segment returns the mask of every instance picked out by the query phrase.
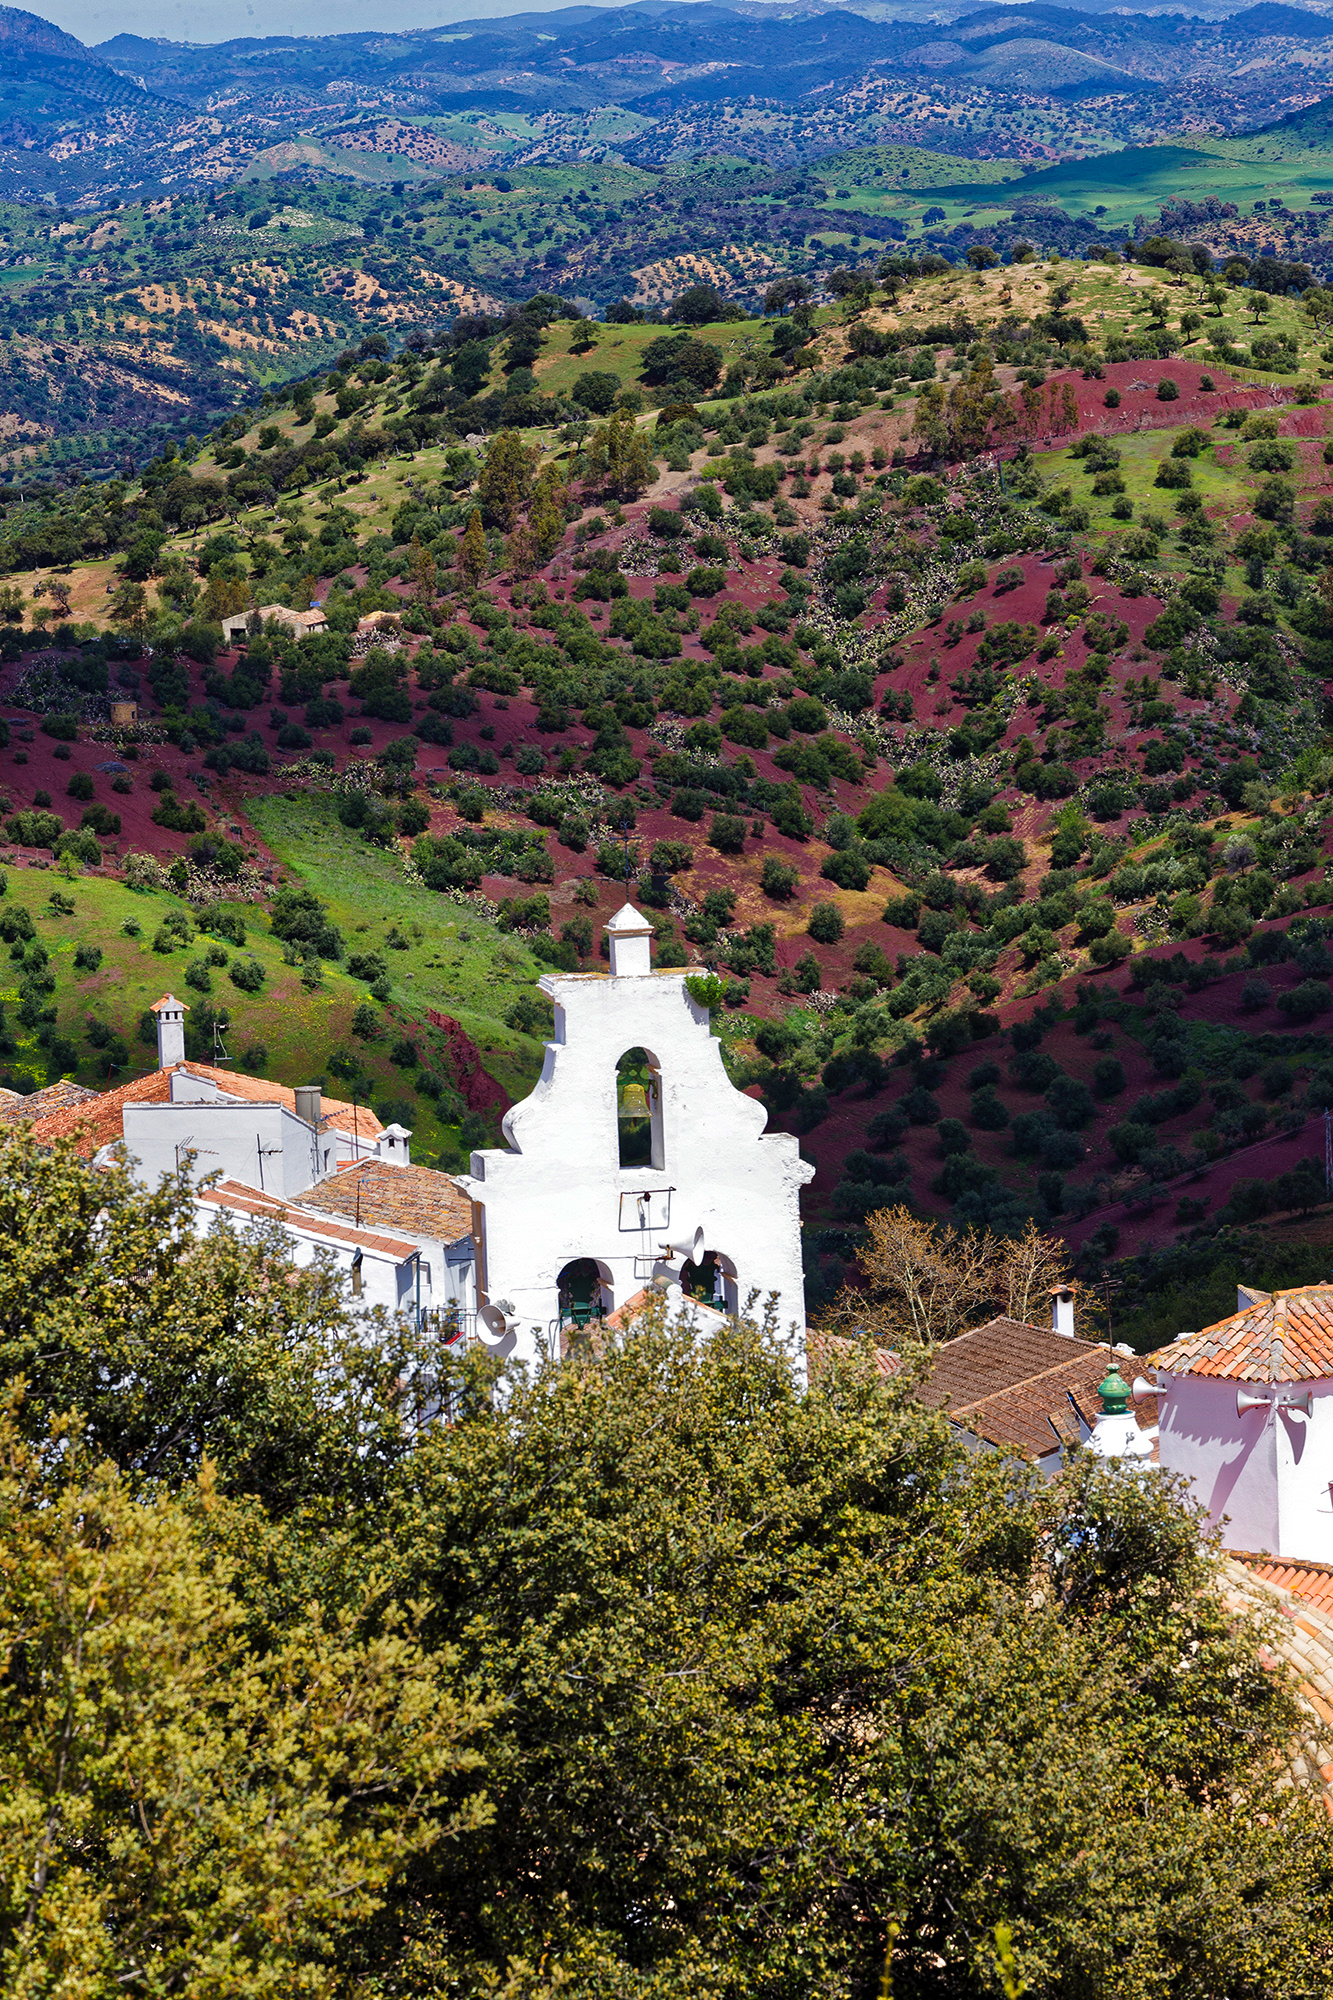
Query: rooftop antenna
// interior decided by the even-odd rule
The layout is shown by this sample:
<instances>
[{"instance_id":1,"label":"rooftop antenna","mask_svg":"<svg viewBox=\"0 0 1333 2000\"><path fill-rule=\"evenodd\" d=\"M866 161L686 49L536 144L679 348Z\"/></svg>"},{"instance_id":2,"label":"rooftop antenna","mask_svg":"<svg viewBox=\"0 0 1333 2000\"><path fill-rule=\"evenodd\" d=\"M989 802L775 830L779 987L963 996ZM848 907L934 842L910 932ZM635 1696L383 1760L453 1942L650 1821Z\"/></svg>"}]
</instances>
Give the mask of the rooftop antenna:
<instances>
[{"instance_id":1,"label":"rooftop antenna","mask_svg":"<svg viewBox=\"0 0 1333 2000\"><path fill-rule=\"evenodd\" d=\"M223 1037L230 1027L229 1021L225 1017L213 1019L213 1056L215 1064L230 1063L234 1060L226 1050Z\"/></svg>"},{"instance_id":2,"label":"rooftop antenna","mask_svg":"<svg viewBox=\"0 0 1333 2000\"><path fill-rule=\"evenodd\" d=\"M1115 1294L1122 1288L1123 1280L1108 1277L1103 1278L1100 1285L1107 1316L1107 1338L1108 1354L1114 1366L1114 1353L1112 1323L1112 1301Z\"/></svg>"}]
</instances>

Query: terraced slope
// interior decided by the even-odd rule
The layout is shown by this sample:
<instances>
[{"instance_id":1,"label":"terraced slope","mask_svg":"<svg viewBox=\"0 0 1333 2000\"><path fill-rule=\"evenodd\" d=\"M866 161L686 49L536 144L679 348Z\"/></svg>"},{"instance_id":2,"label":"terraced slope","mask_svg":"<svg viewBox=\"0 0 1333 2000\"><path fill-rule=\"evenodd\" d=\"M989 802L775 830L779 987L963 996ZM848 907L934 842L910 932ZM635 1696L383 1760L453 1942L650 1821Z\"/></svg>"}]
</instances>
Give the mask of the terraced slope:
<instances>
[{"instance_id":1,"label":"terraced slope","mask_svg":"<svg viewBox=\"0 0 1333 2000\"><path fill-rule=\"evenodd\" d=\"M156 877L131 852L155 854L201 918L216 896L267 905L284 869L316 899L280 946L328 1007L298 1043L263 1028L253 1001L216 980L243 1031L395 1102L451 1158L498 1107L536 1073L546 1010L530 983L541 964L598 967L601 927L630 886L658 925L658 959L708 976L729 1063L819 1162L808 1208L813 1290L838 1281L868 1210L892 1200L1005 1229L1031 1216L1068 1232L1087 1271L1128 1250L1194 1257L1218 1230L1322 1203L1322 1106L1332 1087L1328 861L1330 426L1317 321L1293 298L1181 280L1165 268L1040 263L956 278L892 277L893 296L820 315L798 341L799 371L762 388L763 353L734 345L736 322L685 332L533 319L522 386L512 329L392 361L370 354L300 399L150 465L144 483L14 510L4 526L12 619L0 643L5 826L21 863L57 860L91 884ZM18 1081L98 1072L101 1017L58 983L54 1021L33 1001L10 1063ZM411 425L436 384L469 381L452 414L493 409L502 426L484 447L419 440ZM276 627L224 648L216 621L233 607L316 600L330 630L298 646ZM504 415L543 417L578 386L578 371L601 376L609 415L509 430ZM724 368L733 394L707 399L682 372ZM140 702L134 727L112 723L113 697Z\"/></svg>"}]
</instances>

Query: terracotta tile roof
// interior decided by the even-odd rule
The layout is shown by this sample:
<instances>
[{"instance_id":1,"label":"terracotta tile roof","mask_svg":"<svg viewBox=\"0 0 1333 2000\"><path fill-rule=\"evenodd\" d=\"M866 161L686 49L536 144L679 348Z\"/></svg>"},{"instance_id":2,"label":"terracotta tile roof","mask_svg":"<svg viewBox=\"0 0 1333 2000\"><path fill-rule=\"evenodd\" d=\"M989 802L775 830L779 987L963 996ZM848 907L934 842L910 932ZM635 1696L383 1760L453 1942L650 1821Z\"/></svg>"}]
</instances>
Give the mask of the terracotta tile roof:
<instances>
[{"instance_id":1,"label":"terracotta tile roof","mask_svg":"<svg viewBox=\"0 0 1333 2000\"><path fill-rule=\"evenodd\" d=\"M231 1097L262 1103L278 1103L295 1112L295 1090L277 1083L199 1063L186 1063L158 1070L109 1092L86 1094L47 1114L34 1116L33 1135L45 1144L71 1137L84 1157L90 1157L103 1147L123 1138L123 1105L132 1102L169 1102L173 1072L201 1078ZM375 1114L365 1106L354 1107L337 1100L323 1099L321 1129L332 1126L372 1142L384 1130ZM24 1101L29 1105L36 1103L36 1096Z\"/></svg>"},{"instance_id":2,"label":"terracotta tile roof","mask_svg":"<svg viewBox=\"0 0 1333 2000\"><path fill-rule=\"evenodd\" d=\"M0 1091L0 1123L14 1124L34 1122L58 1111L97 1099L101 1094L67 1079L47 1086L26 1096L18 1092Z\"/></svg>"},{"instance_id":3,"label":"terracotta tile roof","mask_svg":"<svg viewBox=\"0 0 1333 2000\"><path fill-rule=\"evenodd\" d=\"M1266 1645L1260 1653L1270 1663L1275 1652L1296 1674L1298 1703L1303 1715L1287 1754L1293 1777L1322 1793L1324 1809L1333 1820L1333 1607L1298 1591L1294 1582L1281 1583L1263 1574L1268 1558L1228 1556L1221 1562L1219 1580L1224 1604L1236 1615L1262 1614L1277 1625L1271 1652ZM1286 1572L1304 1571L1313 1588L1316 1576L1327 1579L1330 1572L1315 1564L1273 1564Z\"/></svg>"},{"instance_id":4,"label":"terracotta tile roof","mask_svg":"<svg viewBox=\"0 0 1333 2000\"><path fill-rule=\"evenodd\" d=\"M1185 1334L1150 1357L1151 1364L1175 1373L1272 1383L1291 1382L1333 1375L1333 1284L1325 1283L1290 1289L1259 1297L1253 1305L1199 1332Z\"/></svg>"},{"instance_id":5,"label":"terracotta tile roof","mask_svg":"<svg viewBox=\"0 0 1333 2000\"><path fill-rule=\"evenodd\" d=\"M1235 1559L1245 1564L1260 1580L1333 1616L1333 1566L1292 1559L1282 1559L1244 1552L1230 1552Z\"/></svg>"},{"instance_id":6,"label":"terracotta tile roof","mask_svg":"<svg viewBox=\"0 0 1333 2000\"><path fill-rule=\"evenodd\" d=\"M187 1062L176 1066L182 1073L203 1078L231 1096L255 1102L278 1103L295 1112L295 1089L267 1080L197 1062ZM321 1129L334 1126L350 1134L355 1129L361 1138L376 1139L384 1129L374 1112L364 1105L356 1106L324 1096L321 1106Z\"/></svg>"},{"instance_id":7,"label":"terracotta tile roof","mask_svg":"<svg viewBox=\"0 0 1333 2000\"><path fill-rule=\"evenodd\" d=\"M170 1095L170 1070L159 1070L94 1098L70 1105L33 1122L33 1136L46 1145L61 1139L72 1139L83 1157L91 1157L103 1147L123 1138L123 1106L131 1102L167 1102Z\"/></svg>"},{"instance_id":8,"label":"terracotta tile roof","mask_svg":"<svg viewBox=\"0 0 1333 2000\"><path fill-rule=\"evenodd\" d=\"M922 1399L936 1407L947 1404L951 1415L1069 1361L1072 1349L1088 1347L1050 1330L1001 1316L939 1345L930 1374L919 1390Z\"/></svg>"},{"instance_id":9,"label":"terracotta tile roof","mask_svg":"<svg viewBox=\"0 0 1333 2000\"><path fill-rule=\"evenodd\" d=\"M415 1253L417 1246L403 1240L364 1230L330 1223L296 1210L292 1204L230 1179L225 1179L199 1193L196 1198L202 1204L243 1216L276 1220L334 1245L375 1249L392 1256L396 1262L404 1262Z\"/></svg>"},{"instance_id":10,"label":"terracotta tile roof","mask_svg":"<svg viewBox=\"0 0 1333 2000\"><path fill-rule=\"evenodd\" d=\"M376 1159L354 1164L292 1197L300 1206L351 1217L359 1211L362 1222L410 1229L452 1244L472 1234L472 1204L470 1198L448 1174L421 1166L395 1166Z\"/></svg>"},{"instance_id":11,"label":"terracotta tile roof","mask_svg":"<svg viewBox=\"0 0 1333 2000\"><path fill-rule=\"evenodd\" d=\"M1078 1442L1083 1433L1068 1397L1072 1391L1084 1416L1092 1422L1101 1408L1096 1391L1112 1366L1106 1347L1064 1339L1061 1345L1075 1348L1055 1366L969 1406L951 1404L947 1413L953 1422L966 1426L996 1448L1012 1450L1027 1458L1040 1458L1056 1448L1057 1438L1070 1443ZM1149 1398L1134 1411L1140 1429L1150 1429L1157 1421L1156 1398Z\"/></svg>"},{"instance_id":12,"label":"terracotta tile roof","mask_svg":"<svg viewBox=\"0 0 1333 2000\"><path fill-rule=\"evenodd\" d=\"M816 1376L825 1361L851 1357L862 1349L863 1343L840 1336L809 1329L806 1338L807 1367L812 1376ZM901 1356L893 1350L872 1343L869 1350L876 1370L882 1377L888 1378L897 1374L901 1367Z\"/></svg>"}]
</instances>

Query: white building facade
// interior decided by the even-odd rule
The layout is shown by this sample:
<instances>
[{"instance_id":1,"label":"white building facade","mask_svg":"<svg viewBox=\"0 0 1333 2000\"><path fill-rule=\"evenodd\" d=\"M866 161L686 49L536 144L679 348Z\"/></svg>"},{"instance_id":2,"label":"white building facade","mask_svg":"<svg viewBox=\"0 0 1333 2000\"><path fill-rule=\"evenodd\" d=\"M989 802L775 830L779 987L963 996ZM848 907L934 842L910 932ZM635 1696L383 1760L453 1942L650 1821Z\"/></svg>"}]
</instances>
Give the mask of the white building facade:
<instances>
[{"instance_id":1,"label":"white building facade","mask_svg":"<svg viewBox=\"0 0 1333 2000\"><path fill-rule=\"evenodd\" d=\"M628 903L608 925L611 974L548 975L539 982L556 1012L537 1087L503 1120L508 1149L475 1152L463 1185L473 1196L483 1330L499 1350L532 1360L559 1351L563 1329L596 1314L610 1314L653 1282L685 1287L727 1311L742 1310L755 1292L760 1312L773 1296L781 1329L805 1330L798 1192L814 1173L791 1134L767 1134L765 1107L731 1085L705 1008L689 996L683 971L653 972L650 923Z\"/></svg>"}]
</instances>

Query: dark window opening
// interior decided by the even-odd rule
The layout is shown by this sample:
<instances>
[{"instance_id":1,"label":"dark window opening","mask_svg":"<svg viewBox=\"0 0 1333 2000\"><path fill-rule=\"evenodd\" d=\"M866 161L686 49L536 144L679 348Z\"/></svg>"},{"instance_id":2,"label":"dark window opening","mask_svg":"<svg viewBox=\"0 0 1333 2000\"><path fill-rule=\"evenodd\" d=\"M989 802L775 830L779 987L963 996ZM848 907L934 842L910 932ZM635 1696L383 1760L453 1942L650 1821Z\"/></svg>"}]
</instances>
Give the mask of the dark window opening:
<instances>
[{"instance_id":1,"label":"dark window opening","mask_svg":"<svg viewBox=\"0 0 1333 2000\"><path fill-rule=\"evenodd\" d=\"M561 1323L571 1322L580 1328L602 1313L602 1297L600 1276L596 1262L588 1257L572 1261L561 1270L557 1282Z\"/></svg>"}]
</instances>

